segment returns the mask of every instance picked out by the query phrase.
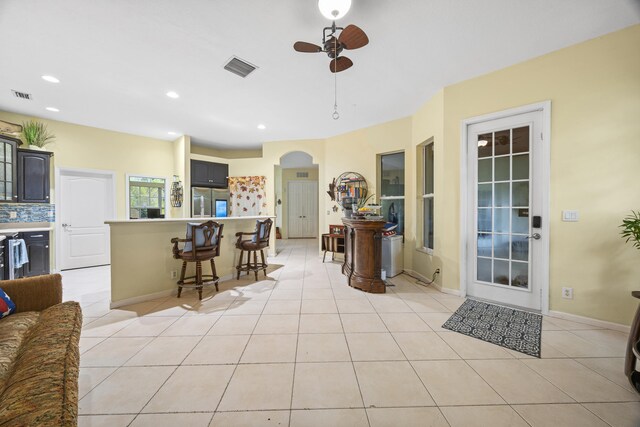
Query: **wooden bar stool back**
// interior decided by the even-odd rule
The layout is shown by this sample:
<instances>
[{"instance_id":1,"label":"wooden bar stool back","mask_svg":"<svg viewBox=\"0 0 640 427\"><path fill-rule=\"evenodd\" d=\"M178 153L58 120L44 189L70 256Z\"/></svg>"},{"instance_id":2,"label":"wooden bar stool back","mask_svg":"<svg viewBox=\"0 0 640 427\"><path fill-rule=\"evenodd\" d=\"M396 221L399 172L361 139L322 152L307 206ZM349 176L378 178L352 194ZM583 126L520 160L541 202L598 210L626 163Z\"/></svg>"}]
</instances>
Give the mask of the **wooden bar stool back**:
<instances>
[{"instance_id":1,"label":"wooden bar stool back","mask_svg":"<svg viewBox=\"0 0 640 427\"><path fill-rule=\"evenodd\" d=\"M224 224L212 221L208 221L201 224L187 223L186 239L172 238L170 242L173 243L173 257L182 261L182 265L180 278L177 283L178 287L178 298L180 297L183 288L194 288L198 290L199 295L199 299L202 299L202 291L204 286L214 284L217 292L219 278L217 275L214 258L220 255L220 246ZM194 276L185 277L188 262L196 262L196 272ZM210 262L212 274L202 274L202 262ZM179 243L184 243L183 249L179 249Z\"/></svg>"},{"instance_id":2,"label":"wooden bar stool back","mask_svg":"<svg viewBox=\"0 0 640 427\"><path fill-rule=\"evenodd\" d=\"M256 280L258 280L258 271L262 269L266 278L266 273L267 265L264 254L264 249L269 246L270 233L273 221L270 219L256 221L256 230L250 233L244 232L240 232L236 233L237 240L236 243L236 248L241 250L238 263L236 267L237 271L237 279L239 279L241 271L246 271L248 275L250 271L254 272ZM261 257L261 264L257 260L257 251L260 251ZM247 262L243 263L244 252L247 252ZM253 264L250 260L253 253ZM249 239L247 239L248 236L253 236Z\"/></svg>"}]
</instances>

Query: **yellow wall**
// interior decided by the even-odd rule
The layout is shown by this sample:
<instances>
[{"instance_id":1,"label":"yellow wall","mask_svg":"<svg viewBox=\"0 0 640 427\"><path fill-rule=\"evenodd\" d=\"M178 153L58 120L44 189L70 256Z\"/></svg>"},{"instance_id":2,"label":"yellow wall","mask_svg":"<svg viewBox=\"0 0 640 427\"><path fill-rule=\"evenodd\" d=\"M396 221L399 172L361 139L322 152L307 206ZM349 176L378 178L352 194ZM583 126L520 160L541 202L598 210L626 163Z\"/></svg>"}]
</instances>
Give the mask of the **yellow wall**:
<instances>
[{"instance_id":1,"label":"yellow wall","mask_svg":"<svg viewBox=\"0 0 640 427\"><path fill-rule=\"evenodd\" d=\"M170 180L174 169L174 155L173 146L171 142L56 121L37 118L37 120L48 125L49 130L56 136L56 142L46 146L47 150L55 152L52 158L52 167L76 168L105 170L115 172L116 180L116 211L118 220L126 218L126 205L125 182L127 173L166 177ZM16 114L0 111L0 119L18 124L35 118ZM51 199L55 201L54 194Z\"/></svg>"},{"instance_id":2,"label":"yellow wall","mask_svg":"<svg viewBox=\"0 0 640 427\"><path fill-rule=\"evenodd\" d=\"M640 253L620 239L618 225L630 209L640 209L640 192L637 184L640 180L640 69L640 25L589 41L483 76L445 88L443 104L444 144L439 145L436 136L436 258L428 270L444 264L442 282L445 287L459 289L459 270L460 130L463 119L545 100L552 101L551 134L551 199L550 309L629 325L637 304L629 292L638 288L640 273ZM581 220L577 223L561 222L561 210L578 209ZM414 124L414 143L434 135L427 125L420 129ZM574 300L562 299L559 294L563 286L574 287ZM424 119L420 111L414 118L414 123Z\"/></svg>"}]
</instances>

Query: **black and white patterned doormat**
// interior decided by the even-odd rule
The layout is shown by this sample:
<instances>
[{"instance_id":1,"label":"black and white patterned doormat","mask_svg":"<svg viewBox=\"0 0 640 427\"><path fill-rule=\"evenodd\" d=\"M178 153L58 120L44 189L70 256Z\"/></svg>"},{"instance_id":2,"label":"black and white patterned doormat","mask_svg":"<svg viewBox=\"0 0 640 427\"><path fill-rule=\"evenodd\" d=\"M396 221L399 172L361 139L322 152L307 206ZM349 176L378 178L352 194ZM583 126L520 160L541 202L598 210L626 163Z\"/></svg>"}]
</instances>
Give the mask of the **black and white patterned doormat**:
<instances>
[{"instance_id":1,"label":"black and white patterned doormat","mask_svg":"<svg viewBox=\"0 0 640 427\"><path fill-rule=\"evenodd\" d=\"M541 348L541 336L542 316L538 314L467 299L457 310L441 327L535 357L540 358Z\"/></svg>"}]
</instances>

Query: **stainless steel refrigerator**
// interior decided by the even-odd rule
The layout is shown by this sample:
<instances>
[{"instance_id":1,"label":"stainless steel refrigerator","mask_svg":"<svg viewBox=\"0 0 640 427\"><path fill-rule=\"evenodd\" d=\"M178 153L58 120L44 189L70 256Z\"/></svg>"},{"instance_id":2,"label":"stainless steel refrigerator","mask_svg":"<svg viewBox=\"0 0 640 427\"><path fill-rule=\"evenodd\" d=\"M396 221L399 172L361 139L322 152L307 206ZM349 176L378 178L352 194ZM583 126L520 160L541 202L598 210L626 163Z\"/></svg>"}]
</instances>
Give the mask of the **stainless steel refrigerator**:
<instances>
[{"instance_id":1,"label":"stainless steel refrigerator","mask_svg":"<svg viewBox=\"0 0 640 427\"><path fill-rule=\"evenodd\" d=\"M191 191L192 197L192 217L226 217L229 213L229 189L216 189L200 187L192 187Z\"/></svg>"}]
</instances>

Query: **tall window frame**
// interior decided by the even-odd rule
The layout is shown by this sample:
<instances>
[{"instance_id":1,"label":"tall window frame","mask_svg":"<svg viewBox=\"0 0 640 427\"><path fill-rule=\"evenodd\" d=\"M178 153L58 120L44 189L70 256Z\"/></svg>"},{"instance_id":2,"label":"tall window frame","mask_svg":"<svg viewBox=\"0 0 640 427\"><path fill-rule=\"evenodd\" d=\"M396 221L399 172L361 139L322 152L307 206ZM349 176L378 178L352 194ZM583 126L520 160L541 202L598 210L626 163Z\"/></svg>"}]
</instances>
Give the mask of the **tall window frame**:
<instances>
[{"instance_id":1,"label":"tall window frame","mask_svg":"<svg viewBox=\"0 0 640 427\"><path fill-rule=\"evenodd\" d=\"M405 188L406 154L404 150L378 154L379 187L380 195L379 200L382 207L381 216L382 214L387 222L397 222L396 233L404 235L405 213ZM395 159L391 162L396 164L395 168L389 170L392 174L386 177L385 158L389 160L393 158ZM401 156L401 168L399 166Z\"/></svg>"},{"instance_id":2,"label":"tall window frame","mask_svg":"<svg viewBox=\"0 0 640 427\"><path fill-rule=\"evenodd\" d=\"M422 145L422 223L423 227L422 238L422 249L428 253L432 254L435 246L434 242L435 232L434 219L435 197L435 175L434 171L435 161L435 149L433 140L429 140Z\"/></svg>"}]
</instances>

